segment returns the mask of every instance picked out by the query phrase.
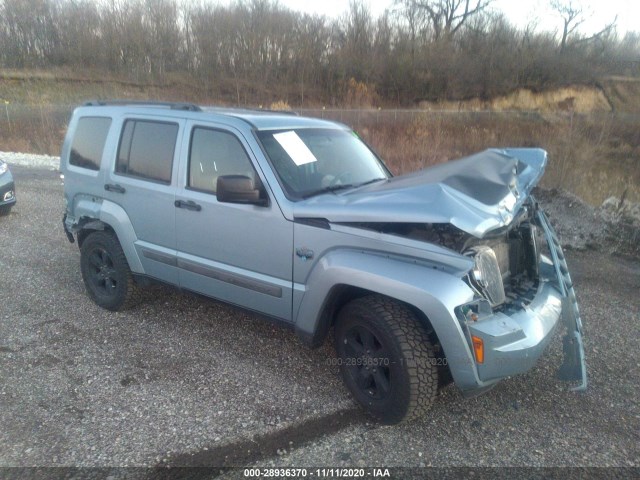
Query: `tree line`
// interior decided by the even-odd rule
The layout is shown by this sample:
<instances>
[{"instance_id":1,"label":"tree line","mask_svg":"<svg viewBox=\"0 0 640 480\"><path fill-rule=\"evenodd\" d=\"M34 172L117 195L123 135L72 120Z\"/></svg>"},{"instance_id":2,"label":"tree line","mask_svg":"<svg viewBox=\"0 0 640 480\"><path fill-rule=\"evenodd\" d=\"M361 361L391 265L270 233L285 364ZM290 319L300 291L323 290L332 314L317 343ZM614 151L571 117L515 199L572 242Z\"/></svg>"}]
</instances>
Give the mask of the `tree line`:
<instances>
[{"instance_id":1,"label":"tree line","mask_svg":"<svg viewBox=\"0 0 640 480\"><path fill-rule=\"evenodd\" d=\"M578 27L584 14L575 0L550 0L564 25L558 34L535 27L517 28L491 7L492 0L397 0L392 8L376 18L363 0L352 0L347 13L338 19L292 11L273 0L250 0L224 5L204 1L197 3L186 0L0 0L0 68L67 68L76 71L108 72L136 81L161 81L183 75L240 104L242 91L266 92L300 106L313 102L357 105L387 103L409 105L419 100L489 98L522 87L538 89L574 83L592 83L604 75L640 75L640 34L617 35L614 24L604 25L602 31L589 36L580 35Z\"/></svg>"}]
</instances>

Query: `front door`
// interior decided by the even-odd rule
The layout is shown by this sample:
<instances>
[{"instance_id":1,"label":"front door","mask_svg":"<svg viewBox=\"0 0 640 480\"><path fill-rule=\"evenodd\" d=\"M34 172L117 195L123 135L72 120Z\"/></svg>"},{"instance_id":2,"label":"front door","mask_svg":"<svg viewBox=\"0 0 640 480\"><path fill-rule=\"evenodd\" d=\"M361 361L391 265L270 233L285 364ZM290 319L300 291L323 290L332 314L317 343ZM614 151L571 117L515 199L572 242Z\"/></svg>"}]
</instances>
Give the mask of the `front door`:
<instances>
[{"instance_id":1,"label":"front door","mask_svg":"<svg viewBox=\"0 0 640 480\"><path fill-rule=\"evenodd\" d=\"M240 132L220 125L190 121L187 125L188 142L184 142L176 201L176 220L178 263L181 286L191 290L285 320L291 320L292 296L292 270L293 224L285 219L276 203L271 199L267 206L225 203L218 202L216 198L217 178L223 175L242 175L250 177L256 182L263 182L254 166L253 153Z\"/></svg>"}]
</instances>

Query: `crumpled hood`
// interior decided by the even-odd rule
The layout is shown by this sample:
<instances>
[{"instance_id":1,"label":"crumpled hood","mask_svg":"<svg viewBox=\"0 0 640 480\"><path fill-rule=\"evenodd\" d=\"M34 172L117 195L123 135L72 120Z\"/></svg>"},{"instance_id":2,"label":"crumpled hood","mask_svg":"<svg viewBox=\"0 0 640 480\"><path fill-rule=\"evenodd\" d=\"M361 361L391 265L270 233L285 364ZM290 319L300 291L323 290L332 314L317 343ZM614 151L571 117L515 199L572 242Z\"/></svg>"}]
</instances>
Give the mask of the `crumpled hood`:
<instances>
[{"instance_id":1,"label":"crumpled hood","mask_svg":"<svg viewBox=\"0 0 640 480\"><path fill-rule=\"evenodd\" d=\"M346 223L359 222L410 223L449 223L466 232L480 238L488 232L509 224L543 174L547 161L547 154L543 149L490 149L459 160L449 162L411 174L396 177L357 189L319 195L294 204L294 214L295 218L324 218L331 222Z\"/></svg>"}]
</instances>

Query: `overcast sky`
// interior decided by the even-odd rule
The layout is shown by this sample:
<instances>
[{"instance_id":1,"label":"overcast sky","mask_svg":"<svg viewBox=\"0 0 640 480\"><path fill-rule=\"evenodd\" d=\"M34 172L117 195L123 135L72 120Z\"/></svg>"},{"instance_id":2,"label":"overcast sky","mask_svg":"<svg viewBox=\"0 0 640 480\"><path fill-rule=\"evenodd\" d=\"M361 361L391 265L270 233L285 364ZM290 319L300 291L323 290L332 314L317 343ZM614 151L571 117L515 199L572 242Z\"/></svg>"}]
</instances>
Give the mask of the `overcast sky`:
<instances>
[{"instance_id":1,"label":"overcast sky","mask_svg":"<svg viewBox=\"0 0 640 480\"><path fill-rule=\"evenodd\" d=\"M580 2L593 12L591 18L584 24L582 29L583 33L594 33L610 22L617 16L617 22L618 32L623 34L627 31L640 31L640 0L584 0ZM561 19L548 8L548 0L494 0L494 8L503 12L516 26L523 27L533 21L537 21L540 29L549 30L555 30L561 27ZM280 4L296 10L322 14L333 17L341 16L348 8L349 0L280 0ZM393 5L393 0L368 0L374 18Z\"/></svg>"}]
</instances>

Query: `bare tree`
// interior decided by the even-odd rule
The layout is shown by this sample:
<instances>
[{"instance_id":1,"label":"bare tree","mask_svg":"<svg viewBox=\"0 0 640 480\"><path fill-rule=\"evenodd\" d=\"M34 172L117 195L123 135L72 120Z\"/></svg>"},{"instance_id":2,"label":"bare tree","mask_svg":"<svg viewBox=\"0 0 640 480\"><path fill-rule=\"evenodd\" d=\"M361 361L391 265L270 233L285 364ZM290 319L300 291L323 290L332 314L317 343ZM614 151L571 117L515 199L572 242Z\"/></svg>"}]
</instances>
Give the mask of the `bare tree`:
<instances>
[{"instance_id":1,"label":"bare tree","mask_svg":"<svg viewBox=\"0 0 640 480\"><path fill-rule=\"evenodd\" d=\"M143 17L143 25L145 36L145 51L150 73L163 77L167 70L178 68L178 55L181 44L181 34L177 22L178 15L177 4L172 0L146 0L144 4Z\"/></svg>"},{"instance_id":2,"label":"bare tree","mask_svg":"<svg viewBox=\"0 0 640 480\"><path fill-rule=\"evenodd\" d=\"M471 17L487 9L494 0L406 0L402 2L409 8L408 11L415 9L422 10L426 13L433 29L434 41L444 40L449 41Z\"/></svg>"},{"instance_id":3,"label":"bare tree","mask_svg":"<svg viewBox=\"0 0 640 480\"><path fill-rule=\"evenodd\" d=\"M416 53L418 46L418 37L424 30L428 22L428 17L424 8L421 8L420 3L414 0L395 0L394 4L397 10L405 21L408 28L410 49L412 64L415 64L416 57Z\"/></svg>"},{"instance_id":4,"label":"bare tree","mask_svg":"<svg viewBox=\"0 0 640 480\"><path fill-rule=\"evenodd\" d=\"M580 32L590 13L580 0L546 0L562 19L562 32L543 32L532 26L519 30L505 18L487 8L494 0L396 0L394 10L374 19L365 0L352 0L347 15L336 20L294 12L272 0L243 0L222 4L207 0L0 0L0 68L42 68L63 67L77 71L94 68L96 74L107 72L142 82L160 79L171 73L196 79L210 93L242 104L279 99L302 103L326 101L336 105L351 95L359 105L379 99L406 105L421 99L489 97L509 92L518 87L545 88L573 82L580 83L611 75L640 75L640 36L630 33L623 40L614 35L613 22L591 36Z\"/></svg>"},{"instance_id":5,"label":"bare tree","mask_svg":"<svg viewBox=\"0 0 640 480\"><path fill-rule=\"evenodd\" d=\"M54 3L53 14L53 21L57 39L56 52L52 57L48 58L48 63L73 66L78 65L90 66L101 65L104 60L104 54L98 34L100 27L100 16L99 11L95 3L85 0L58 0Z\"/></svg>"},{"instance_id":6,"label":"bare tree","mask_svg":"<svg viewBox=\"0 0 640 480\"><path fill-rule=\"evenodd\" d=\"M307 15L301 17L296 24L295 33L295 47L292 53L292 62L294 70L294 78L298 79L300 87L300 102L304 106L305 98L305 85L309 82L312 86L316 86L320 80L322 69L327 60L328 55L327 46L330 40L330 32L326 25L325 18L317 15Z\"/></svg>"},{"instance_id":7,"label":"bare tree","mask_svg":"<svg viewBox=\"0 0 640 480\"><path fill-rule=\"evenodd\" d=\"M338 58L343 79L354 77L368 82L371 71L371 62L373 38L373 20L368 5L361 0L351 0L348 12L339 22L336 28L337 38Z\"/></svg>"},{"instance_id":8,"label":"bare tree","mask_svg":"<svg viewBox=\"0 0 640 480\"><path fill-rule=\"evenodd\" d=\"M571 44L588 42L602 37L606 35L614 29L617 17L602 29L591 36L585 37L580 37L576 35L579 28L586 20L592 16L592 12L585 8L579 0L550 0L549 4L554 11L562 18L563 24L562 33L560 43L560 52L564 52ZM570 37L578 37L574 40Z\"/></svg>"},{"instance_id":9,"label":"bare tree","mask_svg":"<svg viewBox=\"0 0 640 480\"><path fill-rule=\"evenodd\" d=\"M58 42L57 33L54 27L53 16L53 4L46 0L4 0L2 4L1 17L6 23L4 47L11 66L20 67L46 66L49 58L56 49Z\"/></svg>"}]
</instances>

